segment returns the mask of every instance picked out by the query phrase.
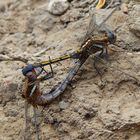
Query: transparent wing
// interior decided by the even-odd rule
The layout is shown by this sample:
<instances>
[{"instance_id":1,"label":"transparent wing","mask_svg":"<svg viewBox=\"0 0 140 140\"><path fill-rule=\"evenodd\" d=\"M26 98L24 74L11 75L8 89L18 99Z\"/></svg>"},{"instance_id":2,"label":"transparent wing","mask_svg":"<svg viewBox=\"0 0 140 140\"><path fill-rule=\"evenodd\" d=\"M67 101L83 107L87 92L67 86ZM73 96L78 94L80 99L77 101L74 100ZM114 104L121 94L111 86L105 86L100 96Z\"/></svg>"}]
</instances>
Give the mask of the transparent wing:
<instances>
[{"instance_id":1,"label":"transparent wing","mask_svg":"<svg viewBox=\"0 0 140 140\"><path fill-rule=\"evenodd\" d=\"M93 14L90 14L89 25L85 36L82 42L81 46L81 48L83 44L92 36L94 36L94 34L97 34L99 30L98 27L98 25L96 23L96 17L95 13L91 13Z\"/></svg>"},{"instance_id":2,"label":"transparent wing","mask_svg":"<svg viewBox=\"0 0 140 140\"><path fill-rule=\"evenodd\" d=\"M88 39L96 35L100 35L98 34L103 33L107 31L108 31L108 29L105 23L111 16L114 12L115 10L114 8L109 15L108 13L108 16L105 17L100 23L101 24L97 24L96 21L96 14L95 16L96 11L94 10L93 9L91 14L90 12L90 16L88 29L84 38L83 39L82 43L81 44L81 48L83 46Z\"/></svg>"}]
</instances>

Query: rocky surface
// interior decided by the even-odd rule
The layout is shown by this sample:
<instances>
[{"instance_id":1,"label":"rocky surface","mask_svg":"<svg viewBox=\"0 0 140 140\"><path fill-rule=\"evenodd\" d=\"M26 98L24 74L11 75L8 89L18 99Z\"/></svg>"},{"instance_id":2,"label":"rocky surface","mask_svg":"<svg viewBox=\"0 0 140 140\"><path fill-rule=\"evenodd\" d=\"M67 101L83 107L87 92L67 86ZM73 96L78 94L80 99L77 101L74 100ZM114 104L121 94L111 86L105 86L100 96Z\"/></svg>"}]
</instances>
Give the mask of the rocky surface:
<instances>
[{"instance_id":1,"label":"rocky surface","mask_svg":"<svg viewBox=\"0 0 140 140\"><path fill-rule=\"evenodd\" d=\"M134 0L132 1L127 1L128 5L128 14L123 13L120 9L116 11L107 22L108 27L115 31L117 36L117 40L116 44L120 48L113 46L117 51L113 52L109 62L98 62L98 65L102 73L102 83L93 66L93 59L91 56L84 65L72 83L74 88L68 88L64 94L49 105L43 110L40 106L37 111L37 116L39 127L39 131L40 139L46 140L107 140L140 140L140 85L139 81L140 77L140 24L140 7L139 0ZM49 1L45 0L6 0L0 3L0 77L0 127L0 140L21 140L25 136L24 129L24 99L22 99L20 95L24 78L21 73L21 70L26 64L48 59L48 57L55 58L59 56L73 51L79 48L88 27L89 15L89 8L94 6L94 0L62 0L64 1L54 0ZM71 66L72 66L73 60L69 60L58 64L54 64L55 77L48 81L41 83L41 89L46 92L63 79ZM28 139L30 140L35 139L34 122L32 118L33 112L31 107L30 109L31 127L28 131ZM111 10L104 9L96 11L97 22L100 23Z\"/></svg>"}]
</instances>

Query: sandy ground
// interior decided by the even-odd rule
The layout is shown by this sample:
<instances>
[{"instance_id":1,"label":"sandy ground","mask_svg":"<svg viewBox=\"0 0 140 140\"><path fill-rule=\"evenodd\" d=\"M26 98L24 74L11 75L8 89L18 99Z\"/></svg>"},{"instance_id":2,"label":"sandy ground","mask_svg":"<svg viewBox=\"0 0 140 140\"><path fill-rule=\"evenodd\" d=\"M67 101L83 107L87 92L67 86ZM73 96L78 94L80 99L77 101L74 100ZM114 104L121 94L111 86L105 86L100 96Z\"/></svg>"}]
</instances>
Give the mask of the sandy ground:
<instances>
[{"instance_id":1,"label":"sandy ground","mask_svg":"<svg viewBox=\"0 0 140 140\"><path fill-rule=\"evenodd\" d=\"M37 116L39 127L40 140L114 140L140 140L140 51L140 31L139 27L140 23L139 15L140 7L139 2L135 1L130 1L129 6L129 13L125 14L120 10L115 12L111 18L107 22L108 26L114 30L117 28L116 32L117 38L117 43L119 47L114 47L115 51L110 55L108 62L100 60L97 61L98 66L102 74L102 81L93 66L94 56L92 56L88 59L72 82L73 88L69 87L62 96L58 98L49 105L42 111L42 107L37 108ZM88 0L85 2L75 0L71 2L68 10L62 16L56 16L52 15L46 11L47 7L49 1L45 0L37 1L31 1L27 0L23 1L6 1L0 4L0 38L0 87L0 140L23 140L26 134L29 140L35 140L35 130L33 126L34 123L32 106L30 109L30 127L25 135L24 131L24 99L20 96L23 85L23 80L24 78L21 73L22 67L26 65L22 60L26 60L30 63L48 59L48 57L55 58L63 54L71 52L74 50L78 49L86 32L89 18L88 9L89 5L92 5L92 1ZM41 83L41 90L46 92L63 79L73 63L73 60L69 60L62 63L54 64L53 67L56 74L54 78ZM97 13L97 21L99 21L110 11L99 10ZM17 57L19 61L14 60ZM8 61L4 61L8 59L13 59Z\"/></svg>"}]
</instances>

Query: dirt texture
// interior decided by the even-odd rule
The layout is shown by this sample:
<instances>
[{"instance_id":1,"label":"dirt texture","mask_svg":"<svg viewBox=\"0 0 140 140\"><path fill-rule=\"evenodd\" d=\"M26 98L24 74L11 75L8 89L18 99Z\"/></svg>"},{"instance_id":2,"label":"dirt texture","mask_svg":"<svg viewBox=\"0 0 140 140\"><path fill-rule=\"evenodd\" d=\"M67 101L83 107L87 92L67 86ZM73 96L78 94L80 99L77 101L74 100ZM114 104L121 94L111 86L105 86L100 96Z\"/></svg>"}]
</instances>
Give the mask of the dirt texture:
<instances>
[{"instance_id":1,"label":"dirt texture","mask_svg":"<svg viewBox=\"0 0 140 140\"><path fill-rule=\"evenodd\" d=\"M72 82L72 87L68 87L64 94L43 109L42 107L38 107L37 112L37 121L39 129L39 135L41 140L140 140L140 4L139 0L130 0L126 2L128 7L128 15L119 9L110 17L106 24L111 29L116 33L117 37L116 46L112 45L113 50L109 57L108 61L100 59L96 60L101 73L102 73L102 82L93 65L95 57L91 56L82 67L77 75ZM21 72L22 68L28 63L38 62L42 60L47 60L50 55L52 59L61 56L59 55L67 54L75 50L79 49L81 43L86 33L88 27L90 7L94 7L94 0L61 0L52 0L51 2L48 0L1 0L0 5L0 117L0 140L22 140L26 136L28 140L35 140L35 131L32 106L30 109L29 115L30 127L24 133L24 100L21 95L24 77ZM53 65L55 76L51 79L40 84L42 92L49 92L53 86L60 82L66 75L72 65L74 60L67 60ZM97 23L101 22L112 9L101 9L96 11ZM107 4L111 2L108 0Z\"/></svg>"}]
</instances>

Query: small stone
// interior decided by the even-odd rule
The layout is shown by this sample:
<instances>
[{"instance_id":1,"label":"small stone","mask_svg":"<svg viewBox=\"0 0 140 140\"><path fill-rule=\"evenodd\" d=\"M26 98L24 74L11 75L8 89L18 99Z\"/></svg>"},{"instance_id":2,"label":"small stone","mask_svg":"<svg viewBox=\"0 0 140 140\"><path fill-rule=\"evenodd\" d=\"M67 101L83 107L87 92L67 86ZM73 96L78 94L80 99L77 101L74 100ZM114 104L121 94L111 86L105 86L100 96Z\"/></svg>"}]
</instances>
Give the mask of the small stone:
<instances>
[{"instance_id":1,"label":"small stone","mask_svg":"<svg viewBox=\"0 0 140 140\"><path fill-rule=\"evenodd\" d=\"M128 5L125 3L124 2L121 6L121 9L123 13L128 14Z\"/></svg>"},{"instance_id":2,"label":"small stone","mask_svg":"<svg viewBox=\"0 0 140 140\"><path fill-rule=\"evenodd\" d=\"M56 15L61 15L65 13L69 7L69 4L67 0L51 0L48 6L48 10L51 14Z\"/></svg>"},{"instance_id":3,"label":"small stone","mask_svg":"<svg viewBox=\"0 0 140 140\"><path fill-rule=\"evenodd\" d=\"M60 101L62 102L59 102L59 105L60 109L66 109L69 105L69 103L64 101Z\"/></svg>"},{"instance_id":4,"label":"small stone","mask_svg":"<svg viewBox=\"0 0 140 140\"><path fill-rule=\"evenodd\" d=\"M20 113L16 110L9 110L5 112L5 116L8 117L15 117Z\"/></svg>"},{"instance_id":5,"label":"small stone","mask_svg":"<svg viewBox=\"0 0 140 140\"><path fill-rule=\"evenodd\" d=\"M89 112L88 112L84 114L84 118L87 120L92 118L95 117L96 113L91 111Z\"/></svg>"}]
</instances>

